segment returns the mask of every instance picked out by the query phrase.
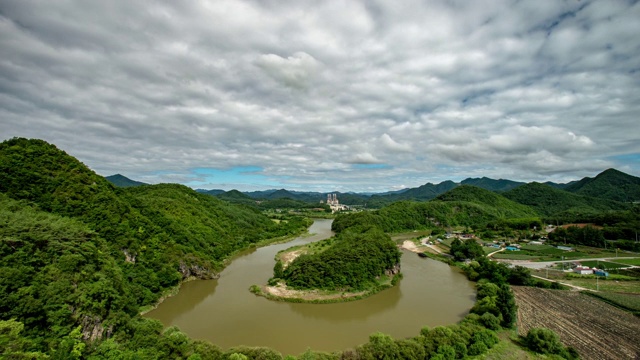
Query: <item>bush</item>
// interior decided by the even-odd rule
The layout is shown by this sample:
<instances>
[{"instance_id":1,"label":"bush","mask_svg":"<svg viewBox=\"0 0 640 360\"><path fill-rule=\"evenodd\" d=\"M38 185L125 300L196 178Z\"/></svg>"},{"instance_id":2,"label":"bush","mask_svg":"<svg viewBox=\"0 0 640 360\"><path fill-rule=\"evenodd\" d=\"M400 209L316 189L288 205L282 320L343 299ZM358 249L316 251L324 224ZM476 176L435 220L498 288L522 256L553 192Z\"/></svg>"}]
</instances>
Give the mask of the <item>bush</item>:
<instances>
[{"instance_id":1,"label":"bush","mask_svg":"<svg viewBox=\"0 0 640 360\"><path fill-rule=\"evenodd\" d=\"M500 329L500 319L494 315L488 312L483 314L480 318L480 320L481 324L487 328L492 330L496 330Z\"/></svg>"},{"instance_id":2,"label":"bush","mask_svg":"<svg viewBox=\"0 0 640 360\"><path fill-rule=\"evenodd\" d=\"M527 334L525 338L525 345L532 351L543 354L559 354L563 352L564 348L557 334L551 330L544 328L532 328Z\"/></svg>"},{"instance_id":3,"label":"bush","mask_svg":"<svg viewBox=\"0 0 640 360\"><path fill-rule=\"evenodd\" d=\"M470 346L469 347L468 351L468 355L473 356L479 355L484 353L488 351L488 347L482 342L478 342L480 343L475 343Z\"/></svg>"}]
</instances>

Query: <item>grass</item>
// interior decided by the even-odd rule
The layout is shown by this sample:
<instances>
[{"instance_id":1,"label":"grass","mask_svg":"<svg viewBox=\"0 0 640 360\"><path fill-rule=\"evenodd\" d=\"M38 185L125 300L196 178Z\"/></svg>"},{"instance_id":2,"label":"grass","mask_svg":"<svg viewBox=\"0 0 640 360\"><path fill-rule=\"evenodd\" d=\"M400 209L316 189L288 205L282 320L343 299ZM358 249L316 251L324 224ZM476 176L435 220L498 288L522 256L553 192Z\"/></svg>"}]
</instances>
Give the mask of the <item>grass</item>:
<instances>
[{"instance_id":1,"label":"grass","mask_svg":"<svg viewBox=\"0 0 640 360\"><path fill-rule=\"evenodd\" d=\"M629 265L640 266L640 258L637 258L633 259L618 259L614 260L618 263L621 263Z\"/></svg>"},{"instance_id":2,"label":"grass","mask_svg":"<svg viewBox=\"0 0 640 360\"><path fill-rule=\"evenodd\" d=\"M526 244L521 246L521 250L534 251L541 251L546 250L553 249L560 250L550 245L540 245L530 244Z\"/></svg>"},{"instance_id":3,"label":"grass","mask_svg":"<svg viewBox=\"0 0 640 360\"><path fill-rule=\"evenodd\" d=\"M501 341L484 354L474 357L469 357L472 359L497 360L519 360L542 359L546 359L547 357L543 355L535 354L524 349L517 343L518 339L514 331L504 330L497 333Z\"/></svg>"},{"instance_id":4,"label":"grass","mask_svg":"<svg viewBox=\"0 0 640 360\"><path fill-rule=\"evenodd\" d=\"M401 243L406 240L417 240L430 235L432 231L433 230L418 230L416 231L415 231L399 233L392 234L390 235L393 241L397 243ZM431 240L435 241L435 239Z\"/></svg>"},{"instance_id":5,"label":"grass","mask_svg":"<svg viewBox=\"0 0 640 360\"><path fill-rule=\"evenodd\" d=\"M539 270L532 270L532 274L553 280L557 280L561 282L594 290L598 289L601 292L613 292L631 294L640 294L640 279L629 276L610 274L609 278L599 277L596 281L596 275L580 275L572 273L567 273L557 270L537 269Z\"/></svg>"},{"instance_id":6,"label":"grass","mask_svg":"<svg viewBox=\"0 0 640 360\"><path fill-rule=\"evenodd\" d=\"M442 244L448 247L451 247L451 244L452 242L455 238L452 237L448 239L442 239L441 245Z\"/></svg>"},{"instance_id":7,"label":"grass","mask_svg":"<svg viewBox=\"0 0 640 360\"><path fill-rule=\"evenodd\" d=\"M581 265L591 267L596 267L600 269L616 269L621 268L628 267L628 265L605 261L602 261L593 260L589 261L581 261Z\"/></svg>"},{"instance_id":8,"label":"grass","mask_svg":"<svg viewBox=\"0 0 640 360\"><path fill-rule=\"evenodd\" d=\"M499 249L492 247L483 247L483 252L484 250L485 255L491 253L492 253L497 251L501 249Z\"/></svg>"},{"instance_id":9,"label":"grass","mask_svg":"<svg viewBox=\"0 0 640 360\"><path fill-rule=\"evenodd\" d=\"M615 293L599 292L601 293L583 292L586 294L593 296L602 300L610 304L623 309L637 314L640 313L640 295L623 294Z\"/></svg>"},{"instance_id":10,"label":"grass","mask_svg":"<svg viewBox=\"0 0 640 360\"><path fill-rule=\"evenodd\" d=\"M537 260L541 257L517 253L515 252L501 252L493 255L494 258L499 259L521 260Z\"/></svg>"},{"instance_id":11,"label":"grass","mask_svg":"<svg viewBox=\"0 0 640 360\"><path fill-rule=\"evenodd\" d=\"M601 279L591 278L564 279L563 282L593 290L597 289L602 292L612 292L632 294L640 294L640 281L620 281L609 279L599 278Z\"/></svg>"}]
</instances>

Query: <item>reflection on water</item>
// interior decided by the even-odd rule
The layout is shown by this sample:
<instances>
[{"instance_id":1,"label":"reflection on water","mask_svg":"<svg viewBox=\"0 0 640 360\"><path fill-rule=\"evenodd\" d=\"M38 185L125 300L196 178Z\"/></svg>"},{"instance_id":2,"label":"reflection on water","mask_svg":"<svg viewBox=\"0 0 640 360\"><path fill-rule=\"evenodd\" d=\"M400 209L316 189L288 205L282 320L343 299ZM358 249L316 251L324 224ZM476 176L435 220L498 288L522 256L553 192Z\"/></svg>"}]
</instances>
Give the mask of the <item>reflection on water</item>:
<instances>
[{"instance_id":1,"label":"reflection on water","mask_svg":"<svg viewBox=\"0 0 640 360\"><path fill-rule=\"evenodd\" d=\"M373 296L360 300L348 302L332 304L315 304L289 303L291 310L305 317L323 320L336 325L355 320L361 321L366 319L371 316L381 314L387 311L392 311L398 304L401 297L401 289L399 285L395 287L385 290Z\"/></svg>"},{"instance_id":2,"label":"reflection on water","mask_svg":"<svg viewBox=\"0 0 640 360\"><path fill-rule=\"evenodd\" d=\"M335 304L304 304L271 301L251 294L247 289L254 284L264 284L271 277L276 253L292 246L320 240L331 236L331 220L316 220L308 232L316 235L298 238L292 242L250 250L236 258L222 273L219 280L195 281L184 284L178 295L167 300L145 316L161 320L167 326L175 325L194 338L206 339L225 349L238 345L267 346L286 354L300 354L308 348L321 351L336 351L356 346L367 341L369 334L380 330L397 338L415 336L423 326L435 326L455 323L466 314L473 304L475 295L472 284L461 274L445 264L429 259L423 259L410 252L403 252L401 264L404 277L397 286L362 300Z\"/></svg>"},{"instance_id":3,"label":"reflection on water","mask_svg":"<svg viewBox=\"0 0 640 360\"><path fill-rule=\"evenodd\" d=\"M162 318L163 323L168 324L172 323L179 314L186 313L192 310L209 296L213 295L218 284L218 279L212 280L203 280L187 282L181 285L180 291L188 293L190 296L177 296L166 298L161 306L173 309L171 312L166 312L166 316Z\"/></svg>"}]
</instances>

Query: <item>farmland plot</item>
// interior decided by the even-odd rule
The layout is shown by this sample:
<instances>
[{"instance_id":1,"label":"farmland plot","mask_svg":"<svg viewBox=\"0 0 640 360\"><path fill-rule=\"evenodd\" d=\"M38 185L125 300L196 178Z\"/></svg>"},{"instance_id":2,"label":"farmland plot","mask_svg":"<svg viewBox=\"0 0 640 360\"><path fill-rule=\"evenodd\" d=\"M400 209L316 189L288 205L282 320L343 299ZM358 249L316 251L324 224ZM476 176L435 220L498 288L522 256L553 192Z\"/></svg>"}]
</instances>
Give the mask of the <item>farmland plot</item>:
<instances>
[{"instance_id":1,"label":"farmland plot","mask_svg":"<svg viewBox=\"0 0 640 360\"><path fill-rule=\"evenodd\" d=\"M640 320L631 314L618 309L594 298L577 292L512 286L518 306L518 333L523 336L533 327L546 327L556 332L566 346L572 346L578 351L583 359L640 359Z\"/></svg>"}]
</instances>

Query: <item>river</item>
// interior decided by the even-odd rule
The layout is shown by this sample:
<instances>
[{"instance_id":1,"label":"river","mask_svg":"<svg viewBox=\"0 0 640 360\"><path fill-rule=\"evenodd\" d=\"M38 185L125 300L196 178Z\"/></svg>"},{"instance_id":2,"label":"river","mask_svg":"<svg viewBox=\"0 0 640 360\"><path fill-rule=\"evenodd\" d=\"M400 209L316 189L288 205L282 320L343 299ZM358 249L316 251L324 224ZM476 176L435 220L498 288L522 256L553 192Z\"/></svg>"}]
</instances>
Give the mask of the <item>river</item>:
<instances>
[{"instance_id":1,"label":"river","mask_svg":"<svg viewBox=\"0 0 640 360\"><path fill-rule=\"evenodd\" d=\"M331 236L331 220L321 219L314 222L308 231L314 235L297 238L291 242L248 250L234 259L217 280L201 280L184 283L176 296L167 299L154 310L147 313L146 317L158 319L166 326L177 326L192 338L208 340L224 349L240 345L269 347L285 354L297 355L309 348L319 351L336 351L354 347L367 341L370 334L379 331L397 338L416 336L423 326L433 327L455 323L465 316L473 305L475 298L474 286L456 269L435 260L420 258L414 253L403 251L401 269L404 276L399 285L362 300L335 304L308 304L271 301L248 292L249 287L254 284L263 285L271 277L276 253L292 246L321 240Z\"/></svg>"}]
</instances>

